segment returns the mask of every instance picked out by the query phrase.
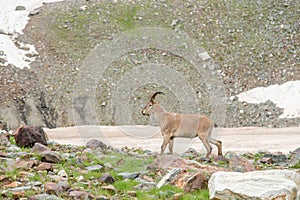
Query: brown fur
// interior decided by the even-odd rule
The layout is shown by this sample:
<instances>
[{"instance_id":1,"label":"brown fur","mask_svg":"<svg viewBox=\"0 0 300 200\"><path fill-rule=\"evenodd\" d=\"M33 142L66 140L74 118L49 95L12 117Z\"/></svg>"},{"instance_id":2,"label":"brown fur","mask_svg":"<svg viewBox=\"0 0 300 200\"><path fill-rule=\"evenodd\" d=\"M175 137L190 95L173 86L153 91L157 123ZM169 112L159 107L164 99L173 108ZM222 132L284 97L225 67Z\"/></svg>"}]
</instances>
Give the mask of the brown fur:
<instances>
[{"instance_id":1,"label":"brown fur","mask_svg":"<svg viewBox=\"0 0 300 200\"><path fill-rule=\"evenodd\" d=\"M161 154L163 154L167 145L169 144L169 150L172 155L173 153L173 145L174 141L173 141L175 137L191 138L198 137L202 141L207 151L206 157L210 157L212 150L211 143L217 146L218 150L218 155L222 156L222 142L211 137L212 130L214 126L214 122L206 116L202 115L186 114L170 113L165 111L155 100L155 95L164 93L158 92L153 94L150 100L147 104L142 111L142 115L148 115L153 114L158 120L160 125L161 131L163 138L163 143L161 147Z\"/></svg>"}]
</instances>

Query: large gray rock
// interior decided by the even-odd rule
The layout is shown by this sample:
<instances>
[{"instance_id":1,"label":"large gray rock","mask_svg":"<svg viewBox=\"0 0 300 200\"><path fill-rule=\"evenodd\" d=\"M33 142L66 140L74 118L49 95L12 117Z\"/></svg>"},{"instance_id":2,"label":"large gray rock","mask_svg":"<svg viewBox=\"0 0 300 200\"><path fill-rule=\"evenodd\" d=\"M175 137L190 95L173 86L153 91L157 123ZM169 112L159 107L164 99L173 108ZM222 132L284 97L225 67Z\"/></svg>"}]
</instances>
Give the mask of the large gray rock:
<instances>
[{"instance_id":1,"label":"large gray rock","mask_svg":"<svg viewBox=\"0 0 300 200\"><path fill-rule=\"evenodd\" d=\"M216 200L238 199L265 200L284 199L289 200L300 199L300 175L295 172L288 170L268 170L266 171L256 171L243 173L237 172L218 172L212 175L209 181L208 188L209 188L210 198Z\"/></svg>"}]
</instances>

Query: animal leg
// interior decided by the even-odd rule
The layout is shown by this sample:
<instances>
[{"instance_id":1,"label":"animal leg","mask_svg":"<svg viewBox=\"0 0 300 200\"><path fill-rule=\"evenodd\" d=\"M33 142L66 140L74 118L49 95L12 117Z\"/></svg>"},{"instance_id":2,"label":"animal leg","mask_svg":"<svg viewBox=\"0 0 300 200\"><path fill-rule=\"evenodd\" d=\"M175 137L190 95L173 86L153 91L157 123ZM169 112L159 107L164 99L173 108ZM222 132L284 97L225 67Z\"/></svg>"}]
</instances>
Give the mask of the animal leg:
<instances>
[{"instance_id":1,"label":"animal leg","mask_svg":"<svg viewBox=\"0 0 300 200\"><path fill-rule=\"evenodd\" d=\"M169 145L169 151L172 156L173 154L173 150L174 138L170 138Z\"/></svg>"},{"instance_id":2,"label":"animal leg","mask_svg":"<svg viewBox=\"0 0 300 200\"><path fill-rule=\"evenodd\" d=\"M201 140L205 147L207 151L206 157L209 158L210 154L211 156L212 149L211 145L209 143L207 138L205 137L206 138L199 137L200 141Z\"/></svg>"},{"instance_id":3,"label":"animal leg","mask_svg":"<svg viewBox=\"0 0 300 200\"><path fill-rule=\"evenodd\" d=\"M213 144L217 146L218 150L218 155L221 156L222 156L222 142L211 137L208 137L208 141Z\"/></svg>"},{"instance_id":4,"label":"animal leg","mask_svg":"<svg viewBox=\"0 0 300 200\"><path fill-rule=\"evenodd\" d=\"M161 146L161 155L164 153L166 146L169 142L171 137L170 135L164 134L163 135L163 142Z\"/></svg>"}]
</instances>

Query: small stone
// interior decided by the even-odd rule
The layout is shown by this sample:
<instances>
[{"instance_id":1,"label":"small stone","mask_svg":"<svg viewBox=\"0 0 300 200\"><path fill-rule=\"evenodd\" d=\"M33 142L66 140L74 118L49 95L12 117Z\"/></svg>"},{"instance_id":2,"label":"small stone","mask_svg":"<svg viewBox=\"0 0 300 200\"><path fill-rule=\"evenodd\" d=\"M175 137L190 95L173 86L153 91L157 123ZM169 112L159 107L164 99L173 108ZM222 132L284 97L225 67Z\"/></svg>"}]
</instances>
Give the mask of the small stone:
<instances>
[{"instance_id":1,"label":"small stone","mask_svg":"<svg viewBox=\"0 0 300 200\"><path fill-rule=\"evenodd\" d=\"M183 193L177 193L173 196L173 200L179 200L183 197Z\"/></svg>"},{"instance_id":2,"label":"small stone","mask_svg":"<svg viewBox=\"0 0 300 200\"><path fill-rule=\"evenodd\" d=\"M21 191L17 191L13 192L13 199L20 199L24 197L25 197L25 191L23 190Z\"/></svg>"},{"instance_id":3,"label":"small stone","mask_svg":"<svg viewBox=\"0 0 300 200\"><path fill-rule=\"evenodd\" d=\"M65 170L60 170L57 175L61 177L62 178L68 178L68 175Z\"/></svg>"},{"instance_id":4,"label":"small stone","mask_svg":"<svg viewBox=\"0 0 300 200\"><path fill-rule=\"evenodd\" d=\"M31 160L27 161L23 160L19 160L21 161L17 161L15 164L15 167L18 169L30 169L34 167L35 166L37 166L38 162L35 160Z\"/></svg>"},{"instance_id":5,"label":"small stone","mask_svg":"<svg viewBox=\"0 0 300 200\"><path fill-rule=\"evenodd\" d=\"M21 11L26 10L25 6L18 6L14 9L17 11Z\"/></svg>"},{"instance_id":6,"label":"small stone","mask_svg":"<svg viewBox=\"0 0 300 200\"><path fill-rule=\"evenodd\" d=\"M112 164L108 162L104 164L104 167L107 169L113 169L114 168Z\"/></svg>"},{"instance_id":7,"label":"small stone","mask_svg":"<svg viewBox=\"0 0 300 200\"><path fill-rule=\"evenodd\" d=\"M272 158L266 157L264 157L260 160L259 161L260 163L265 164L273 164L273 162Z\"/></svg>"},{"instance_id":8,"label":"small stone","mask_svg":"<svg viewBox=\"0 0 300 200\"><path fill-rule=\"evenodd\" d=\"M93 166L89 166L85 168L89 171L97 171L102 169L104 167L101 165L95 165Z\"/></svg>"},{"instance_id":9,"label":"small stone","mask_svg":"<svg viewBox=\"0 0 300 200\"><path fill-rule=\"evenodd\" d=\"M282 152L278 152L278 153L265 154L264 157L269 158L271 158L274 164L275 163L286 163L288 159L286 155L281 153Z\"/></svg>"},{"instance_id":10,"label":"small stone","mask_svg":"<svg viewBox=\"0 0 300 200\"><path fill-rule=\"evenodd\" d=\"M66 191L70 188L67 181L62 181L58 182L58 191L57 189L58 193L66 192L64 191Z\"/></svg>"},{"instance_id":11,"label":"small stone","mask_svg":"<svg viewBox=\"0 0 300 200\"><path fill-rule=\"evenodd\" d=\"M94 199L94 196L93 195L83 191L79 191L73 190L75 191L70 191L69 196L73 197L73 199L85 199L83 200L90 199Z\"/></svg>"},{"instance_id":12,"label":"small stone","mask_svg":"<svg viewBox=\"0 0 300 200\"><path fill-rule=\"evenodd\" d=\"M42 161L46 162L55 163L60 163L62 159L60 155L56 152L52 151L45 151L41 153L42 159Z\"/></svg>"},{"instance_id":13,"label":"small stone","mask_svg":"<svg viewBox=\"0 0 300 200\"><path fill-rule=\"evenodd\" d=\"M197 151L193 148L189 148L184 152L186 153L193 154L197 154Z\"/></svg>"},{"instance_id":14,"label":"small stone","mask_svg":"<svg viewBox=\"0 0 300 200\"><path fill-rule=\"evenodd\" d=\"M24 185L22 183L17 181L14 181L8 184L4 185L4 188L14 188Z\"/></svg>"},{"instance_id":15,"label":"small stone","mask_svg":"<svg viewBox=\"0 0 300 200\"><path fill-rule=\"evenodd\" d=\"M85 11L87 9L87 5L84 5L80 7L79 10L81 11Z\"/></svg>"},{"instance_id":16,"label":"small stone","mask_svg":"<svg viewBox=\"0 0 300 200\"><path fill-rule=\"evenodd\" d=\"M11 144L7 137L6 138L5 134L0 133L0 146L8 146L6 147L11 146Z\"/></svg>"},{"instance_id":17,"label":"small stone","mask_svg":"<svg viewBox=\"0 0 300 200\"><path fill-rule=\"evenodd\" d=\"M45 151L50 151L50 149L46 146L40 143L35 143L31 151L31 152L36 153L41 153Z\"/></svg>"},{"instance_id":18,"label":"small stone","mask_svg":"<svg viewBox=\"0 0 300 200\"><path fill-rule=\"evenodd\" d=\"M33 9L35 10L31 10L29 13L30 16L33 16L39 14L40 10L38 9Z\"/></svg>"},{"instance_id":19,"label":"small stone","mask_svg":"<svg viewBox=\"0 0 300 200\"><path fill-rule=\"evenodd\" d=\"M118 176L120 176L124 178L125 179L134 179L138 177L139 176L139 172L121 172L123 173L119 173Z\"/></svg>"},{"instance_id":20,"label":"small stone","mask_svg":"<svg viewBox=\"0 0 300 200\"><path fill-rule=\"evenodd\" d=\"M199 54L199 57L203 60L201 61L206 61L210 59L211 59L211 58L207 52L203 52Z\"/></svg>"},{"instance_id":21,"label":"small stone","mask_svg":"<svg viewBox=\"0 0 300 200\"><path fill-rule=\"evenodd\" d=\"M129 196L136 197L137 196L137 192L135 191L127 191L127 193Z\"/></svg>"},{"instance_id":22,"label":"small stone","mask_svg":"<svg viewBox=\"0 0 300 200\"><path fill-rule=\"evenodd\" d=\"M112 193L115 193L116 192L116 188L112 185L107 185L109 186L102 186L101 188L108 191Z\"/></svg>"},{"instance_id":23,"label":"small stone","mask_svg":"<svg viewBox=\"0 0 300 200\"><path fill-rule=\"evenodd\" d=\"M42 162L37 166L36 170L45 171L53 171L53 167L51 163L43 162Z\"/></svg>"},{"instance_id":24,"label":"small stone","mask_svg":"<svg viewBox=\"0 0 300 200\"><path fill-rule=\"evenodd\" d=\"M176 19L172 20L171 26L175 26L181 21L179 19Z\"/></svg>"},{"instance_id":25,"label":"small stone","mask_svg":"<svg viewBox=\"0 0 300 200\"><path fill-rule=\"evenodd\" d=\"M75 179L79 182L84 180L84 177L81 175L82 176L79 176Z\"/></svg>"},{"instance_id":26,"label":"small stone","mask_svg":"<svg viewBox=\"0 0 300 200\"><path fill-rule=\"evenodd\" d=\"M254 171L255 169L254 165L249 161L241 156L237 154L234 152L227 152L225 156L225 157L229 159L229 169L236 172L245 172Z\"/></svg>"},{"instance_id":27,"label":"small stone","mask_svg":"<svg viewBox=\"0 0 300 200\"><path fill-rule=\"evenodd\" d=\"M86 147L92 149L94 149L101 148L102 150L107 149L107 145L99 140L95 139L90 140L88 143L87 141Z\"/></svg>"},{"instance_id":28,"label":"small stone","mask_svg":"<svg viewBox=\"0 0 300 200\"><path fill-rule=\"evenodd\" d=\"M156 187L156 183L152 182L144 182L139 184L133 187L136 189L141 190L150 190Z\"/></svg>"},{"instance_id":29,"label":"small stone","mask_svg":"<svg viewBox=\"0 0 300 200\"><path fill-rule=\"evenodd\" d=\"M57 194L56 190L58 189L58 184L53 182L46 182L44 185L44 189L47 194Z\"/></svg>"},{"instance_id":30,"label":"small stone","mask_svg":"<svg viewBox=\"0 0 300 200\"><path fill-rule=\"evenodd\" d=\"M111 174L107 173L105 174L101 177L99 178L99 182L102 183L106 183L111 184L115 182L115 181Z\"/></svg>"},{"instance_id":31,"label":"small stone","mask_svg":"<svg viewBox=\"0 0 300 200\"><path fill-rule=\"evenodd\" d=\"M30 177L34 177L34 174L33 173L21 171L19 174L22 178Z\"/></svg>"},{"instance_id":32,"label":"small stone","mask_svg":"<svg viewBox=\"0 0 300 200\"><path fill-rule=\"evenodd\" d=\"M45 194L40 194L32 196L27 198L29 200L64 200L60 198L55 195L51 195L44 193Z\"/></svg>"},{"instance_id":33,"label":"small stone","mask_svg":"<svg viewBox=\"0 0 300 200\"><path fill-rule=\"evenodd\" d=\"M21 152L21 148L15 146L11 146L5 149L7 150L5 151L10 152Z\"/></svg>"},{"instance_id":34,"label":"small stone","mask_svg":"<svg viewBox=\"0 0 300 200\"><path fill-rule=\"evenodd\" d=\"M23 186L21 187L17 187L9 189L9 190L14 192L19 191L23 191L32 189L32 186Z\"/></svg>"}]
</instances>

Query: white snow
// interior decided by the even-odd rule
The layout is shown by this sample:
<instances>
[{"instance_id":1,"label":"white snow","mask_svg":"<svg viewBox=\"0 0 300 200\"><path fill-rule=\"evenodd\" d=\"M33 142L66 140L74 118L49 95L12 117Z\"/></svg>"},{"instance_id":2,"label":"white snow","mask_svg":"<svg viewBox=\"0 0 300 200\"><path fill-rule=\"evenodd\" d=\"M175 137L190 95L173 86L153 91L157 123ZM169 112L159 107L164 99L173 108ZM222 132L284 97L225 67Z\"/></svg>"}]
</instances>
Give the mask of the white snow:
<instances>
[{"instance_id":1,"label":"white snow","mask_svg":"<svg viewBox=\"0 0 300 200\"><path fill-rule=\"evenodd\" d=\"M40 7L45 3L55 2L63 0L0 0L0 58L6 60L5 65L11 64L19 68L29 67L29 64L34 61L34 57L29 57L25 55L27 54L36 55L37 53L33 45L18 43L21 47L20 49L15 43L17 36L23 34L22 30L23 30L30 19L29 16L29 12L34 10ZM16 6L24 6L26 10L16 10ZM26 46L26 48L22 48L22 46Z\"/></svg>"},{"instance_id":2,"label":"white snow","mask_svg":"<svg viewBox=\"0 0 300 200\"><path fill-rule=\"evenodd\" d=\"M243 102L244 101L250 103L257 104L265 102L269 100L276 104L277 107L282 108L284 109L284 113L278 117L283 118L293 118L300 117L300 81L290 81L281 85L275 84L277 85L273 85L266 87L260 87L252 89L238 95L237 96L239 101Z\"/></svg>"}]
</instances>

